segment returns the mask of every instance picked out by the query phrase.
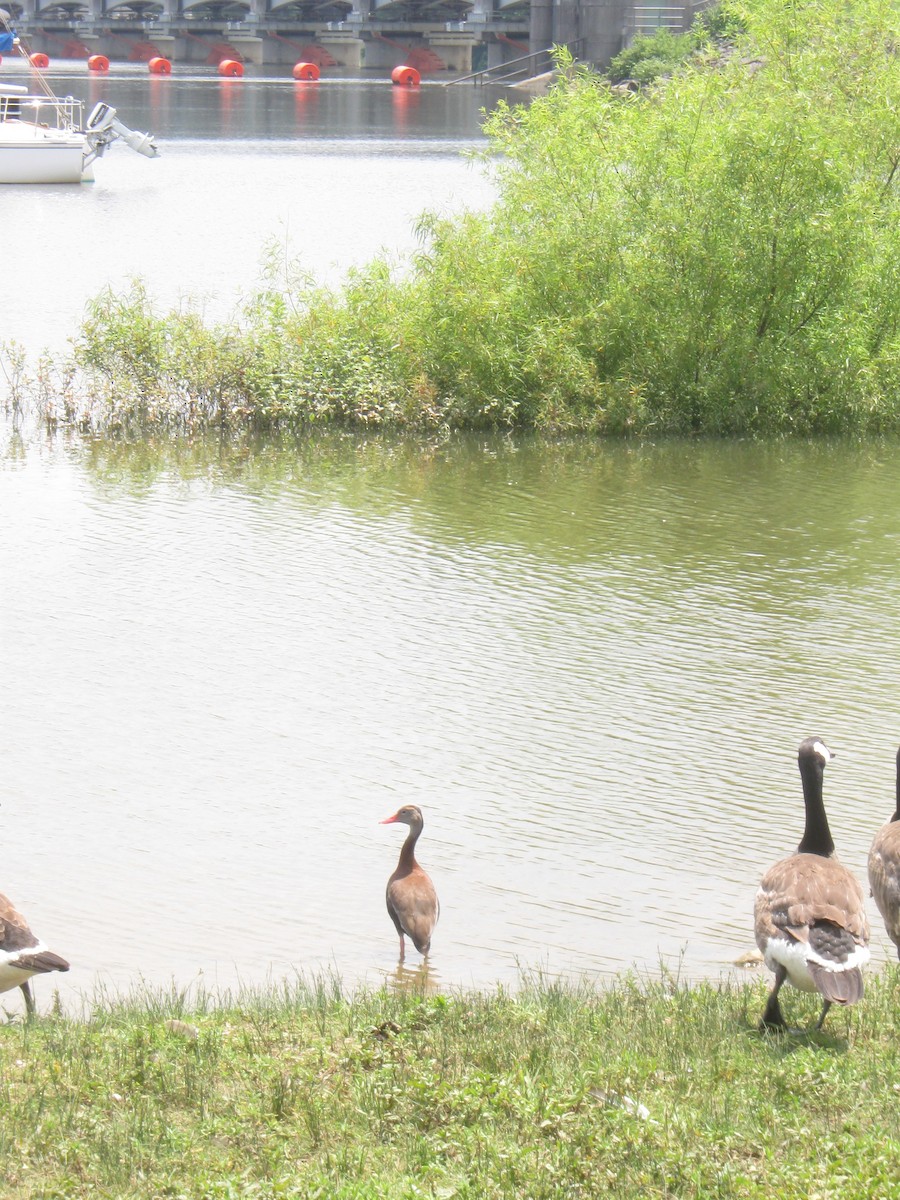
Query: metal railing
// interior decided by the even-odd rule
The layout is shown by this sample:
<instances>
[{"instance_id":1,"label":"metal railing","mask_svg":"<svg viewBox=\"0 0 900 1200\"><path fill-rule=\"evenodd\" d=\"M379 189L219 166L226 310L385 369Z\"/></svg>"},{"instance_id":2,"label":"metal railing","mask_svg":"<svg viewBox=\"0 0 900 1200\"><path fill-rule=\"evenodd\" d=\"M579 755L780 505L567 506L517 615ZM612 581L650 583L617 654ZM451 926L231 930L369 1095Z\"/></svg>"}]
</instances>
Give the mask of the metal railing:
<instances>
[{"instance_id":1,"label":"metal railing","mask_svg":"<svg viewBox=\"0 0 900 1200\"><path fill-rule=\"evenodd\" d=\"M537 51L533 51L526 55L449 80L442 86L449 86L468 82L479 85L517 81L534 77L553 68L556 45ZM569 50L573 57L577 57L584 40L580 38L575 41L567 44L565 48Z\"/></svg>"},{"instance_id":2,"label":"metal railing","mask_svg":"<svg viewBox=\"0 0 900 1200\"><path fill-rule=\"evenodd\" d=\"M19 120L27 124L40 125L61 130L79 130L83 128L83 101L70 97L60 98L26 94L0 94L0 121Z\"/></svg>"},{"instance_id":3,"label":"metal railing","mask_svg":"<svg viewBox=\"0 0 900 1200\"><path fill-rule=\"evenodd\" d=\"M628 22L630 36L643 35L651 35L661 28L668 29L674 32L682 32L689 23L690 10L684 6L662 5L635 5L632 9L629 24Z\"/></svg>"}]
</instances>

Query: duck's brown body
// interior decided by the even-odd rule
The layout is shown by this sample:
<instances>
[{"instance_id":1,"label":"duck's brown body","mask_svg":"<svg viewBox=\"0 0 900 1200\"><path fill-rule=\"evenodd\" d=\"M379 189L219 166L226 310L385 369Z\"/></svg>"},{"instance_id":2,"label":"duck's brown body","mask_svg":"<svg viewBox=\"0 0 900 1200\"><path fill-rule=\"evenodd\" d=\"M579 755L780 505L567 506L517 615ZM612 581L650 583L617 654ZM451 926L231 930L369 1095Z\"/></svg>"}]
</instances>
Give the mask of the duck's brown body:
<instances>
[{"instance_id":1,"label":"duck's brown body","mask_svg":"<svg viewBox=\"0 0 900 1200\"><path fill-rule=\"evenodd\" d=\"M408 825L410 831L402 847L397 868L389 878L386 889L386 907L400 939L400 959L405 957L404 936L408 936L421 954L427 955L430 949L432 934L439 915L439 904L435 888L430 878L417 862L415 856L415 845L421 833L424 823L421 812L416 806L407 805L382 823L402 823Z\"/></svg>"}]
</instances>

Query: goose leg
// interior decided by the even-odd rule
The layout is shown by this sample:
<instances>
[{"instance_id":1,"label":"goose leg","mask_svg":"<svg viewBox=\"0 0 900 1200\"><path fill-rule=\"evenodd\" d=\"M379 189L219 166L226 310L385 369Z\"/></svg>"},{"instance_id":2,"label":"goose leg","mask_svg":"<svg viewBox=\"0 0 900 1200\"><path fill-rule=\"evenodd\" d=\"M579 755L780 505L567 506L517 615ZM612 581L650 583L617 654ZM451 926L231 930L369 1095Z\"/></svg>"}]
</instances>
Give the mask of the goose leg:
<instances>
[{"instance_id":1,"label":"goose leg","mask_svg":"<svg viewBox=\"0 0 900 1200\"><path fill-rule=\"evenodd\" d=\"M768 1029L775 1030L783 1030L787 1028L780 1006L778 995L780 989L787 977L786 968L779 964L775 967L775 980L773 988L769 995L765 1009L759 1025L760 1032Z\"/></svg>"},{"instance_id":2,"label":"goose leg","mask_svg":"<svg viewBox=\"0 0 900 1200\"><path fill-rule=\"evenodd\" d=\"M33 1017L35 1013L35 1006L29 982L27 981L19 985L25 1000L27 1014L29 1018Z\"/></svg>"},{"instance_id":3,"label":"goose leg","mask_svg":"<svg viewBox=\"0 0 900 1200\"><path fill-rule=\"evenodd\" d=\"M830 1000L824 999L822 1010L819 1019L814 1027L817 1031L822 1029L823 1023L832 1003Z\"/></svg>"},{"instance_id":4,"label":"goose leg","mask_svg":"<svg viewBox=\"0 0 900 1200\"><path fill-rule=\"evenodd\" d=\"M403 934L401 932L400 937L400 942L399 959L402 963L405 959L405 943Z\"/></svg>"}]
</instances>

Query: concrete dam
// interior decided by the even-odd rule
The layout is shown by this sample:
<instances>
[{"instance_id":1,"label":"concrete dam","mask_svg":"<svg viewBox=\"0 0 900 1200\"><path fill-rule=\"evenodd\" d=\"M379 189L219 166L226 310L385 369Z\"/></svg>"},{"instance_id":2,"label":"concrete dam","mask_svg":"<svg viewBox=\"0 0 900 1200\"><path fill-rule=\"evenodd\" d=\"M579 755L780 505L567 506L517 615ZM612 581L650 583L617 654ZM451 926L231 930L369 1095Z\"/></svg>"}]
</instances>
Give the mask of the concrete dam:
<instances>
[{"instance_id":1,"label":"concrete dam","mask_svg":"<svg viewBox=\"0 0 900 1200\"><path fill-rule=\"evenodd\" d=\"M57 58L83 58L100 53L114 60L147 61L156 54L178 63L216 63L225 56L262 66L288 64L305 57L321 67L387 73L400 62L410 62L427 78L448 79L511 65L523 78L549 68L551 46L568 45L577 59L603 68L635 35L663 27L676 31L687 28L701 4L640 4L630 0L20 0L7 6L19 33L26 37L32 49Z\"/></svg>"}]
</instances>

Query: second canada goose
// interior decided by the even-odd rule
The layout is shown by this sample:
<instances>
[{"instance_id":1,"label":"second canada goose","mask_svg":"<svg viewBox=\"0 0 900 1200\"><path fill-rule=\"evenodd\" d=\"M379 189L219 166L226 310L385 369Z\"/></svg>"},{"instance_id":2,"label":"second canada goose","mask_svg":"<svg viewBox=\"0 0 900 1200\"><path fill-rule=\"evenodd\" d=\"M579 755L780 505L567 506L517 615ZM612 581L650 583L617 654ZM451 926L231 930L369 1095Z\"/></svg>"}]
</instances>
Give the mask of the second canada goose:
<instances>
[{"instance_id":1,"label":"second canada goose","mask_svg":"<svg viewBox=\"0 0 900 1200\"><path fill-rule=\"evenodd\" d=\"M381 823L401 823L409 826L409 832L401 849L398 866L389 878L386 890L387 909L400 938L400 960L405 958L404 935L409 936L420 953L426 956L430 949L432 933L439 915L439 901L432 881L416 860L414 850L425 823L421 811L416 805L406 805Z\"/></svg>"},{"instance_id":2,"label":"second canada goose","mask_svg":"<svg viewBox=\"0 0 900 1200\"><path fill-rule=\"evenodd\" d=\"M888 822L881 828L874 838L868 857L868 874L872 895L883 918L888 935L897 947L900 959L900 750L897 754L896 793L895 812Z\"/></svg>"},{"instance_id":3,"label":"second canada goose","mask_svg":"<svg viewBox=\"0 0 900 1200\"><path fill-rule=\"evenodd\" d=\"M0 894L0 993L18 987L22 990L29 1018L36 1011L28 980L35 975L57 971L64 972L69 970L69 963L46 947L32 932L26 920L5 895Z\"/></svg>"},{"instance_id":4,"label":"second canada goose","mask_svg":"<svg viewBox=\"0 0 900 1200\"><path fill-rule=\"evenodd\" d=\"M863 994L862 968L869 958L868 929L863 891L855 877L836 859L823 801L824 767L834 757L821 738L808 737L800 744L798 756L806 813L805 830L797 852L772 866L763 877L755 900L755 939L775 980L759 1027L783 1030L786 1026L777 995L785 980L804 991L819 991L824 1003L815 1029L820 1029L831 1004L848 1005L858 1002Z\"/></svg>"}]
</instances>

